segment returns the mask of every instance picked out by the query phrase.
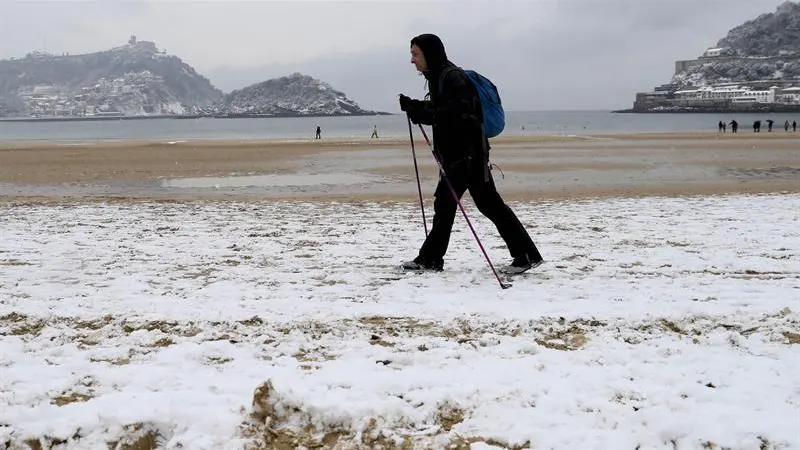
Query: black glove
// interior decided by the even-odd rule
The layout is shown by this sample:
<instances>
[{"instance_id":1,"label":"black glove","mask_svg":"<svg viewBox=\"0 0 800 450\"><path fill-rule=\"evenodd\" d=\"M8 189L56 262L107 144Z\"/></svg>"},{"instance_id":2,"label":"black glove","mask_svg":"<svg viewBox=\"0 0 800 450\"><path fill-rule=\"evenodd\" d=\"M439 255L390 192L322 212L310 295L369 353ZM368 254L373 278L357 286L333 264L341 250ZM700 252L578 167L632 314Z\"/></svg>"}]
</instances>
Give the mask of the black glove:
<instances>
[{"instance_id":1,"label":"black glove","mask_svg":"<svg viewBox=\"0 0 800 450\"><path fill-rule=\"evenodd\" d=\"M421 111L416 108L412 107L407 113L408 117L412 123L417 124L421 123Z\"/></svg>"},{"instance_id":2,"label":"black glove","mask_svg":"<svg viewBox=\"0 0 800 450\"><path fill-rule=\"evenodd\" d=\"M413 100L407 96L403 94L399 94L399 102L401 110L401 111L408 112L413 108Z\"/></svg>"}]
</instances>

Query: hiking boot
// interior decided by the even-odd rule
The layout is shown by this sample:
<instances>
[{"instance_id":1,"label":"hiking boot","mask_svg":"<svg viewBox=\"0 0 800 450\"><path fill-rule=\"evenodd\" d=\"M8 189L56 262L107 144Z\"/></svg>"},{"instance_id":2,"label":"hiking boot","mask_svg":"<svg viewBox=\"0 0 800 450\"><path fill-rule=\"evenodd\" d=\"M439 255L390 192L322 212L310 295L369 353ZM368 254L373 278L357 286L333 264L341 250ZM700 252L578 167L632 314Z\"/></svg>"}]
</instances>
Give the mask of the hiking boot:
<instances>
[{"instance_id":1,"label":"hiking boot","mask_svg":"<svg viewBox=\"0 0 800 450\"><path fill-rule=\"evenodd\" d=\"M420 271L443 271L443 260L431 260L426 258L422 256L418 256L412 261L406 261L401 264L401 268L405 270Z\"/></svg>"},{"instance_id":2,"label":"hiking boot","mask_svg":"<svg viewBox=\"0 0 800 450\"><path fill-rule=\"evenodd\" d=\"M544 260L540 259L536 261L532 261L528 255L524 255L519 257L514 258L510 265L504 267L500 270L506 274L520 274L537 267L543 264Z\"/></svg>"}]
</instances>

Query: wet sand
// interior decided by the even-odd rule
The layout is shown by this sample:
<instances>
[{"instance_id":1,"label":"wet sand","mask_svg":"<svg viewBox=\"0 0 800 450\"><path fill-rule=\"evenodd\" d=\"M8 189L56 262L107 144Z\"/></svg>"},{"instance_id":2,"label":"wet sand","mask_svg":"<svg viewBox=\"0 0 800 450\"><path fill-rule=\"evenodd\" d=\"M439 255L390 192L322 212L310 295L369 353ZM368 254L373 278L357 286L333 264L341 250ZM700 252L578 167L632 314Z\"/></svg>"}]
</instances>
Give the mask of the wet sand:
<instances>
[{"instance_id":1,"label":"wet sand","mask_svg":"<svg viewBox=\"0 0 800 450\"><path fill-rule=\"evenodd\" d=\"M0 144L0 199L16 202L107 201L159 200L168 201L205 200L258 200L417 201L417 192L411 148L407 139L370 140L328 139L321 141L189 141L169 142L124 141L73 143L44 142ZM514 136L493 140L492 162L500 167L492 172L504 199L524 201L563 198L698 195L737 193L800 192L800 133L779 132L752 134L683 133L574 136ZM423 139L414 142L424 195L430 200L437 176L436 166Z\"/></svg>"}]
</instances>

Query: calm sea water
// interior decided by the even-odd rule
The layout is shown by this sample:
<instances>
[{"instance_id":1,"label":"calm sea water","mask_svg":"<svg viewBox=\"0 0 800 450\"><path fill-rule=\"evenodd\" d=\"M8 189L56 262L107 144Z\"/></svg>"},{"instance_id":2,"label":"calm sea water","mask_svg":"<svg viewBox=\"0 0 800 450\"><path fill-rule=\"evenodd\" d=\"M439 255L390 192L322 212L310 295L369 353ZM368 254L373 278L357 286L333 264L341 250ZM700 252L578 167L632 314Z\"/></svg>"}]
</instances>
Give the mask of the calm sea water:
<instances>
[{"instance_id":1,"label":"calm sea water","mask_svg":"<svg viewBox=\"0 0 800 450\"><path fill-rule=\"evenodd\" d=\"M0 141L79 141L131 139L168 141L202 139L312 139L317 125L322 128L322 137L340 137L369 138L373 125L377 125L380 137L404 137L409 135L405 115L364 117L287 118L231 119L167 119L54 122L0 122ZM554 112L507 112L505 135L545 134L558 135L628 132L683 132L716 131L718 121L736 119L740 125L740 132L751 130L753 121L771 119L775 120L775 131L783 132L784 121L800 121L800 114L615 114L608 112L586 111L572 112L558 111ZM766 131L766 123L762 123L762 132Z\"/></svg>"}]
</instances>

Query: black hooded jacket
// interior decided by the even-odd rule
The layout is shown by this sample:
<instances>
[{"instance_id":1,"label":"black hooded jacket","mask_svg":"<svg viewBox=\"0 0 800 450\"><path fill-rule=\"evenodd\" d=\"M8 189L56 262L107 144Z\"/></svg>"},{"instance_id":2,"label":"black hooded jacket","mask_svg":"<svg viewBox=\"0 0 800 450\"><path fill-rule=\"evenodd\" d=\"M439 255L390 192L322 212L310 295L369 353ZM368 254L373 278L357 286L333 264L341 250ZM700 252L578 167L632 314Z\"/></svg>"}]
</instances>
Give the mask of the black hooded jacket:
<instances>
[{"instance_id":1,"label":"black hooded jacket","mask_svg":"<svg viewBox=\"0 0 800 450\"><path fill-rule=\"evenodd\" d=\"M434 148L447 171L461 163L487 165L489 144L483 132L480 100L477 91L464 71L448 60L443 44L437 35L423 34L412 39L410 44L418 46L424 55L428 70L424 73L429 91L429 100L414 102L413 111L409 114L415 122L433 126ZM444 78L440 80L440 76L446 71Z\"/></svg>"}]
</instances>

